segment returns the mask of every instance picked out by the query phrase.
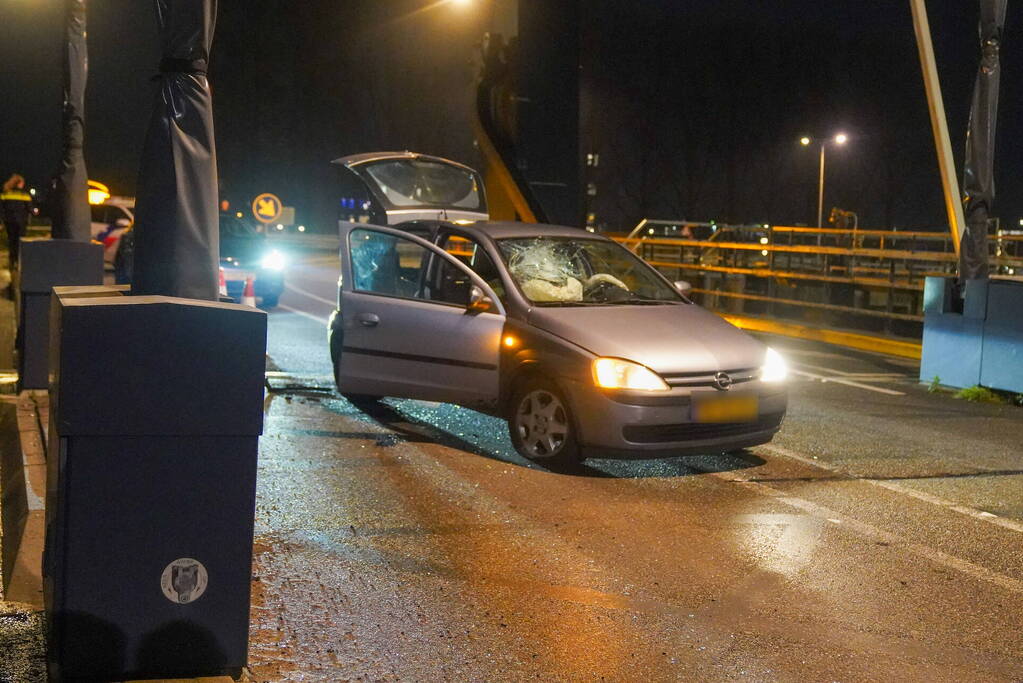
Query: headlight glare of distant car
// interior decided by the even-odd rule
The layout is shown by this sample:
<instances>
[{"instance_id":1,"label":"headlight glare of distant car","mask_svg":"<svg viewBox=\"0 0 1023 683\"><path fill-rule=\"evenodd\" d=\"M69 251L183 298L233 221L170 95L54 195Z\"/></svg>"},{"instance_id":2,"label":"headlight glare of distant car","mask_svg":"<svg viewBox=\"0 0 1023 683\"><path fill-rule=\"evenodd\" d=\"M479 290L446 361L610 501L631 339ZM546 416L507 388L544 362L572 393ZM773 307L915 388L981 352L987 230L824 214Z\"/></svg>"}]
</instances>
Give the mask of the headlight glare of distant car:
<instances>
[{"instance_id":1,"label":"headlight glare of distant car","mask_svg":"<svg viewBox=\"0 0 1023 683\"><path fill-rule=\"evenodd\" d=\"M626 360L615 358L598 358L593 361L592 369L595 382L599 387L611 389L623 389L649 391L668 391L670 388L661 377L645 366Z\"/></svg>"},{"instance_id":2,"label":"headlight glare of distant car","mask_svg":"<svg viewBox=\"0 0 1023 683\"><path fill-rule=\"evenodd\" d=\"M282 270L286 264L286 258L281 252L274 250L265 255L261 262L262 267L271 270Z\"/></svg>"},{"instance_id":3,"label":"headlight glare of distant car","mask_svg":"<svg viewBox=\"0 0 1023 683\"><path fill-rule=\"evenodd\" d=\"M772 348L768 348L763 365L761 369L761 375L760 379L765 382L780 382L786 380L788 373L788 367L786 362L782 356Z\"/></svg>"}]
</instances>

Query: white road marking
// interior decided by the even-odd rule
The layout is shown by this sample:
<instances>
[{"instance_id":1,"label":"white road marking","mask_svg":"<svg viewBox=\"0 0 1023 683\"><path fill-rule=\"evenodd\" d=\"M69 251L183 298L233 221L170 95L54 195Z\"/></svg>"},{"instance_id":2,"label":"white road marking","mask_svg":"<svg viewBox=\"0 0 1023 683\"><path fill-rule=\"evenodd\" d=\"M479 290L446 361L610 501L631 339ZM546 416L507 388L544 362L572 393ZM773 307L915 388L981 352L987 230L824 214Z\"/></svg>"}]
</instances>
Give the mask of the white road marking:
<instances>
[{"instance_id":1,"label":"white road marking","mask_svg":"<svg viewBox=\"0 0 1023 683\"><path fill-rule=\"evenodd\" d=\"M799 361L794 361L793 364L803 367L823 371L830 372L841 375L846 375L851 373L824 366L816 365Z\"/></svg>"},{"instance_id":2,"label":"white road marking","mask_svg":"<svg viewBox=\"0 0 1023 683\"><path fill-rule=\"evenodd\" d=\"M286 285L286 290L328 305L333 309L336 307L336 302L312 293L304 289L300 288L289 282Z\"/></svg>"},{"instance_id":3,"label":"white road marking","mask_svg":"<svg viewBox=\"0 0 1023 683\"><path fill-rule=\"evenodd\" d=\"M784 504L807 513L850 528L860 535L885 542L890 545L903 548L930 561L951 568L980 580L989 582L1016 593L1023 593L1023 582L987 568L919 543L905 541L896 535L850 517L839 514L828 508L804 499L792 496L761 482L749 481L744 474L736 471L708 473L712 476L737 485L764 496L770 497Z\"/></svg>"},{"instance_id":4,"label":"white road marking","mask_svg":"<svg viewBox=\"0 0 1023 683\"><path fill-rule=\"evenodd\" d=\"M880 378L903 378L907 379L911 377L904 373L852 372L796 361L793 365L821 371L830 372L851 379Z\"/></svg>"},{"instance_id":5,"label":"white road marking","mask_svg":"<svg viewBox=\"0 0 1023 683\"><path fill-rule=\"evenodd\" d=\"M1023 533L1023 523L995 515L992 513L961 505L949 500L913 489L894 482L884 480L860 478L850 475L839 468L772 444L765 444L759 448L776 454L829 472L843 474L854 480L873 486L897 492L917 499L926 502L1014 531Z\"/></svg>"},{"instance_id":6,"label":"white road marking","mask_svg":"<svg viewBox=\"0 0 1023 683\"><path fill-rule=\"evenodd\" d=\"M824 382L831 382L868 390L889 395L904 396L906 393L869 385L845 379L839 376L827 376L796 370L792 370L793 374L799 375Z\"/></svg>"},{"instance_id":7,"label":"white road marking","mask_svg":"<svg viewBox=\"0 0 1023 683\"><path fill-rule=\"evenodd\" d=\"M302 316L323 324L325 325L329 323L327 318L320 317L302 310L296 309L283 304L278 304L277 308Z\"/></svg>"}]
</instances>

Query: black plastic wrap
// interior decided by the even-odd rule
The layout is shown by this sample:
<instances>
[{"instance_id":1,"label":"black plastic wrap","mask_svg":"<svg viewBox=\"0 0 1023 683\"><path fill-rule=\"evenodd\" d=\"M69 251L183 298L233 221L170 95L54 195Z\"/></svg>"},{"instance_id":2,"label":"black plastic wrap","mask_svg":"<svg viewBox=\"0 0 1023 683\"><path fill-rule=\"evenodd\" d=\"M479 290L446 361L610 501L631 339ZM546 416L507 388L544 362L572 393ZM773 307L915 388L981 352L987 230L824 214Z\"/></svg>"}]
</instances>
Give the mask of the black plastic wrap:
<instances>
[{"instance_id":1,"label":"black plastic wrap","mask_svg":"<svg viewBox=\"0 0 1023 683\"><path fill-rule=\"evenodd\" d=\"M138 187L133 283L132 294L161 295L217 301L218 296L218 271L219 251L217 170L210 89L206 73L214 31L217 0L155 0L163 50L155 104L144 147Z\"/></svg>"},{"instance_id":2,"label":"black plastic wrap","mask_svg":"<svg viewBox=\"0 0 1023 683\"><path fill-rule=\"evenodd\" d=\"M86 36L86 0L66 0L66 17L63 66L64 70L63 115L63 148L61 164L55 181L56 200L52 205L54 209L52 232L54 238L86 242L90 241L90 209L88 203L88 176L83 152L84 138L84 101L88 67Z\"/></svg>"},{"instance_id":3,"label":"black plastic wrap","mask_svg":"<svg viewBox=\"0 0 1023 683\"><path fill-rule=\"evenodd\" d=\"M974 87L966 148L963 185L965 224L961 238L959 272L961 280L983 279L988 277L987 225L995 194L993 170L1000 74L999 54L1007 0L980 0L980 18L979 33L982 55Z\"/></svg>"}]
</instances>

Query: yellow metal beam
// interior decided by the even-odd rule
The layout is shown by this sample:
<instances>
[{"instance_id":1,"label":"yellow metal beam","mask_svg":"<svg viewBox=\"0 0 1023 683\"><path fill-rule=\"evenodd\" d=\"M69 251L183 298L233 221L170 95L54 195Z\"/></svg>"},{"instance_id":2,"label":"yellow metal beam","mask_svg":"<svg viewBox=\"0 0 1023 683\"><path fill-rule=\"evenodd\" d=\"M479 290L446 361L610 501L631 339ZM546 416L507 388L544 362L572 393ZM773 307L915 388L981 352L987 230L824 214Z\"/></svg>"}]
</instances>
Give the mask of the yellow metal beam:
<instances>
[{"instance_id":1,"label":"yellow metal beam","mask_svg":"<svg viewBox=\"0 0 1023 683\"><path fill-rule=\"evenodd\" d=\"M726 320L734 325L743 329L827 343L854 349L919 360L921 356L921 344L870 335L813 327L774 320L726 314L718 314Z\"/></svg>"},{"instance_id":2,"label":"yellow metal beam","mask_svg":"<svg viewBox=\"0 0 1023 683\"><path fill-rule=\"evenodd\" d=\"M875 278L819 275L807 273L767 270L769 269L719 266L647 260L648 264L655 267L671 268L694 271L704 271L751 275L756 277L816 281L858 284L870 287L889 288L908 290L922 290L924 286L922 275L918 282L904 281Z\"/></svg>"},{"instance_id":3,"label":"yellow metal beam","mask_svg":"<svg viewBox=\"0 0 1023 683\"><path fill-rule=\"evenodd\" d=\"M810 308L875 317L879 317L919 322L923 321L923 315L905 314L846 306L788 299L720 290L710 290L694 288L691 292L714 296L720 296L745 300L759 301L791 306Z\"/></svg>"},{"instance_id":4,"label":"yellow metal beam","mask_svg":"<svg viewBox=\"0 0 1023 683\"><path fill-rule=\"evenodd\" d=\"M786 226L770 226L770 232L810 234L828 234L835 235L883 237L945 240L949 239L948 233L931 231L903 231L881 230L858 230L834 228L791 227Z\"/></svg>"},{"instance_id":5,"label":"yellow metal beam","mask_svg":"<svg viewBox=\"0 0 1023 683\"><path fill-rule=\"evenodd\" d=\"M481 152L486 162L485 180L487 185L488 195L501 195L493 197L497 206L510 203L520 220L527 223L537 223L537 219L493 143L484 129L478 118L474 115L473 122L475 135ZM491 210L491 219L510 219L511 217L497 215Z\"/></svg>"},{"instance_id":6,"label":"yellow metal beam","mask_svg":"<svg viewBox=\"0 0 1023 683\"><path fill-rule=\"evenodd\" d=\"M905 260L956 263L958 259L957 255L951 252L921 251L898 249L849 248L808 245L767 244L683 239L639 238L612 238L617 242L628 245L637 246L643 245L681 247L690 247L702 249L794 253L817 255L829 255L890 260ZM1023 257L992 256L988 258L993 264L1023 267Z\"/></svg>"},{"instance_id":7,"label":"yellow metal beam","mask_svg":"<svg viewBox=\"0 0 1023 683\"><path fill-rule=\"evenodd\" d=\"M764 251L861 257L894 260L906 259L910 260L941 261L954 262L958 260L955 254L947 252L877 249L856 249L826 246L769 244L680 239L656 239L620 238L615 241L628 244L641 243L659 246L682 246L725 250Z\"/></svg>"},{"instance_id":8,"label":"yellow metal beam","mask_svg":"<svg viewBox=\"0 0 1023 683\"><path fill-rule=\"evenodd\" d=\"M949 136L939 77L937 71L926 8L924 0L910 0L917 45L920 59L935 145L951 234L956 256L958 259L962 232L965 224L963 208Z\"/></svg>"}]
</instances>

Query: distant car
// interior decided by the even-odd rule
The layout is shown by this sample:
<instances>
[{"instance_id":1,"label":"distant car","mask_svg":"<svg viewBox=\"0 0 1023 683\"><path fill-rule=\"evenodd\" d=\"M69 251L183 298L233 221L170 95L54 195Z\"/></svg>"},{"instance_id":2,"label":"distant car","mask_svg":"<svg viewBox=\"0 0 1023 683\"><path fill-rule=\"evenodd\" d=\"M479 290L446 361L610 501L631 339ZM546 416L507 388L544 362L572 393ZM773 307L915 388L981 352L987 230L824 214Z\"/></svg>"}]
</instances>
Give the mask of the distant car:
<instances>
[{"instance_id":1,"label":"distant car","mask_svg":"<svg viewBox=\"0 0 1023 683\"><path fill-rule=\"evenodd\" d=\"M219 218L220 236L220 264L224 271L229 296L240 300L243 294L246 279L251 276L254 282L254 292L257 303L264 308L275 307L284 288L284 273L287 263L287 257L282 251L269 245L265 232L247 220L228 213L221 213Z\"/></svg>"},{"instance_id":2,"label":"distant car","mask_svg":"<svg viewBox=\"0 0 1023 683\"><path fill-rule=\"evenodd\" d=\"M114 265L121 238L134 225L134 199L125 197L111 197L101 204L91 205L91 219L90 230L92 239L102 243L104 248L104 263Z\"/></svg>"},{"instance_id":3,"label":"distant car","mask_svg":"<svg viewBox=\"0 0 1023 683\"><path fill-rule=\"evenodd\" d=\"M276 306L284 287L284 271L287 265L287 255L268 244L265 233L251 223L232 214L222 212L219 216L220 264L224 273L228 296L240 301L243 297L246 280L252 276L255 300L263 308L272 308ZM130 284L133 266L134 244L134 230L123 235L115 264L115 279L120 284Z\"/></svg>"},{"instance_id":4,"label":"distant car","mask_svg":"<svg viewBox=\"0 0 1023 683\"><path fill-rule=\"evenodd\" d=\"M771 441L787 411L786 366L780 354L684 297L685 283L672 283L619 244L577 228L518 223L437 220L436 211L446 198L456 208L487 213L481 181L473 170L452 163L443 179L443 159L382 157L368 163L385 163L391 166L363 172L370 194L388 193L396 211L383 210L392 227L342 220L339 302L327 330L338 390L357 401L389 396L457 403L507 418L512 444L527 459L568 462L590 455L645 457L730 451Z\"/></svg>"}]
</instances>

